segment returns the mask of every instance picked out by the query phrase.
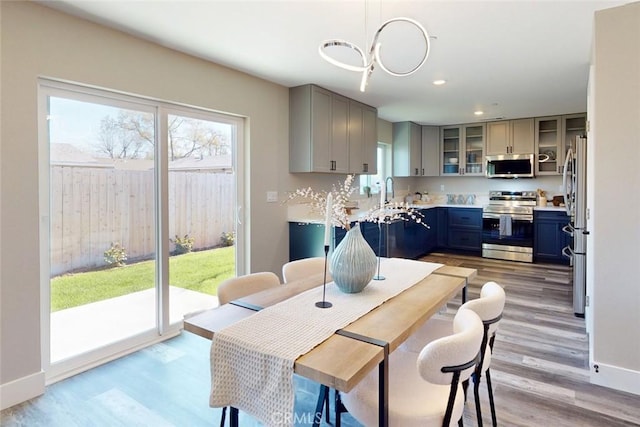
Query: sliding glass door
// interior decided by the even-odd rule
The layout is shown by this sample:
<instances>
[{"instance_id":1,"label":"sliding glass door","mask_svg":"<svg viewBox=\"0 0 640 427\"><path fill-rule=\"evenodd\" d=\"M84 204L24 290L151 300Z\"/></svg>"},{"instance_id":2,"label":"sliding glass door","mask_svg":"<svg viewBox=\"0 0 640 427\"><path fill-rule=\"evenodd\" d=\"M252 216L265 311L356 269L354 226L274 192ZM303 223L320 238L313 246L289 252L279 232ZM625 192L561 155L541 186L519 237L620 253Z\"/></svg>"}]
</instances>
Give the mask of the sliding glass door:
<instances>
[{"instance_id":1,"label":"sliding glass door","mask_svg":"<svg viewBox=\"0 0 640 427\"><path fill-rule=\"evenodd\" d=\"M217 285L224 279L235 275L243 253L238 244L237 214L241 191L238 181L238 151L243 120L207 111L42 80L40 87L41 178L42 246L48 248L43 271L43 315L49 322L43 322L44 342L43 360L48 361L47 378L52 381L179 332L184 315L215 306Z\"/></svg>"}]
</instances>

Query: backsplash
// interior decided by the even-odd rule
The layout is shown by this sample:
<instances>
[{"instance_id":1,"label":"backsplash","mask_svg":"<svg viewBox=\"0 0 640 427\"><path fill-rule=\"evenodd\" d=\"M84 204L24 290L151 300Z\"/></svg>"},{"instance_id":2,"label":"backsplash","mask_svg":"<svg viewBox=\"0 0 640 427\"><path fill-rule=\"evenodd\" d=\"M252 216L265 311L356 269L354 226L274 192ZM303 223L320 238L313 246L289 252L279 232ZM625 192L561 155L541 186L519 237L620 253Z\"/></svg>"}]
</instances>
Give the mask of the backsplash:
<instances>
[{"instance_id":1,"label":"backsplash","mask_svg":"<svg viewBox=\"0 0 640 427\"><path fill-rule=\"evenodd\" d=\"M476 199L476 194L447 194L447 204L468 205L475 205Z\"/></svg>"}]
</instances>

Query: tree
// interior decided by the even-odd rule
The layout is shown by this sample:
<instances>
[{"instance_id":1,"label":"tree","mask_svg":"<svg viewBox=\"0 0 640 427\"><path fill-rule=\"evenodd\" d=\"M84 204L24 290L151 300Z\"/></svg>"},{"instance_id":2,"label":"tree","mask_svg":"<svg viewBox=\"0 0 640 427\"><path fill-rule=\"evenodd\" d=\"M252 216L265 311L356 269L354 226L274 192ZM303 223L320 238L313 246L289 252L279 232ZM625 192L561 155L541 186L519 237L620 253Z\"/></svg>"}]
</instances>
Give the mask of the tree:
<instances>
[{"instance_id":1,"label":"tree","mask_svg":"<svg viewBox=\"0 0 640 427\"><path fill-rule=\"evenodd\" d=\"M147 157L152 153L154 145L154 123L152 114L127 110L120 110L117 117L105 116L101 121L99 133L99 142L95 149L99 152L113 159L134 159ZM169 115L168 128L168 152L170 161L188 157L200 157L222 155L230 153L230 144L227 138L212 122L173 115Z\"/></svg>"},{"instance_id":2,"label":"tree","mask_svg":"<svg viewBox=\"0 0 640 427\"><path fill-rule=\"evenodd\" d=\"M148 113L144 113L127 110L119 110L118 116L114 118L113 116L105 116L101 121L98 136L99 143L96 148L98 152L104 154L113 159L136 159L146 157L153 148L154 144L153 115Z\"/></svg>"}]
</instances>

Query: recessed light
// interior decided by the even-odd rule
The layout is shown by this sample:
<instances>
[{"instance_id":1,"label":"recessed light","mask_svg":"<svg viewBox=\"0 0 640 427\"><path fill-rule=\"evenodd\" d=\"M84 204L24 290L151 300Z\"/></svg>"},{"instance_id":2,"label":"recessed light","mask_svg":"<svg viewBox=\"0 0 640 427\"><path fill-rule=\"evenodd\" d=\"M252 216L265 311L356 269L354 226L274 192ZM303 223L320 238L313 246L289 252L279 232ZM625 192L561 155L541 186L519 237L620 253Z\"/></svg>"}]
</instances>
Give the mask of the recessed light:
<instances>
[{"instance_id":1,"label":"recessed light","mask_svg":"<svg viewBox=\"0 0 640 427\"><path fill-rule=\"evenodd\" d=\"M444 85L446 82L446 80L442 79L437 79L439 80L434 80L433 83L435 85Z\"/></svg>"},{"instance_id":2,"label":"recessed light","mask_svg":"<svg viewBox=\"0 0 640 427\"><path fill-rule=\"evenodd\" d=\"M479 110L477 111L476 112L475 110L474 115L479 116L483 115L484 113L483 111Z\"/></svg>"}]
</instances>

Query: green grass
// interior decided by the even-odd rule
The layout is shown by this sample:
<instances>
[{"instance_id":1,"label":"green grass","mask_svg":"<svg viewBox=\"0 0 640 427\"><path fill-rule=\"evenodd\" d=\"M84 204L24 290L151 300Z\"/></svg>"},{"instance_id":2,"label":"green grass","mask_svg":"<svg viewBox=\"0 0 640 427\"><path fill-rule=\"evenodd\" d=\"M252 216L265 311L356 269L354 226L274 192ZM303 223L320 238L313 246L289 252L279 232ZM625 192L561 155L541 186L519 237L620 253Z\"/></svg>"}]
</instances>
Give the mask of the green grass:
<instances>
[{"instance_id":1,"label":"green grass","mask_svg":"<svg viewBox=\"0 0 640 427\"><path fill-rule=\"evenodd\" d=\"M124 295L153 287L155 278L155 261L144 261L126 266L65 275L53 278L51 282L51 312L56 311ZM230 246L210 250L194 252L176 256L170 257L169 262L170 285L208 294L217 295L217 287L219 283L235 274L235 246Z\"/></svg>"}]
</instances>

